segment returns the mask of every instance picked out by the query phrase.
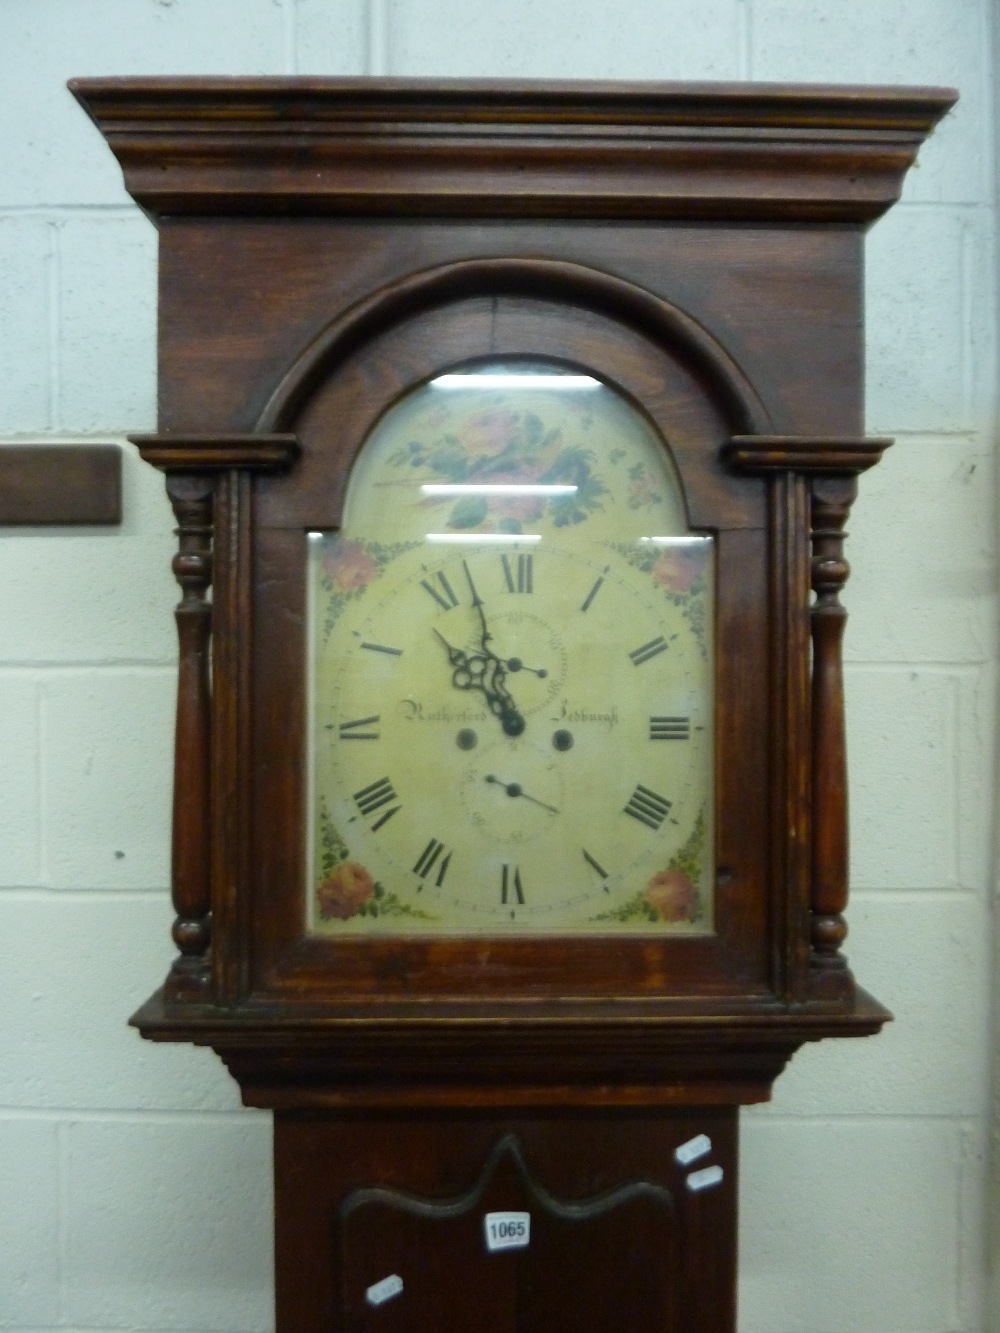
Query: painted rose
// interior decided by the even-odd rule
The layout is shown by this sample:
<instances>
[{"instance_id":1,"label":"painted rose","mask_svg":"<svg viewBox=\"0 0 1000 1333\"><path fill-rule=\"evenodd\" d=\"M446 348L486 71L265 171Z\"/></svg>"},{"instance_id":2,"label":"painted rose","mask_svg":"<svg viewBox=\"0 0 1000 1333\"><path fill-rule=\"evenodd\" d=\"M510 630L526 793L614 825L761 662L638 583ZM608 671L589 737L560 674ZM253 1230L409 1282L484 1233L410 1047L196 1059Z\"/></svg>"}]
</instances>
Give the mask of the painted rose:
<instances>
[{"instance_id":1,"label":"painted rose","mask_svg":"<svg viewBox=\"0 0 1000 1333\"><path fill-rule=\"evenodd\" d=\"M648 884L645 893L646 901L660 919L670 922L691 921L696 916L698 908L697 893L688 875L678 870L663 870L654 875Z\"/></svg>"},{"instance_id":2,"label":"painted rose","mask_svg":"<svg viewBox=\"0 0 1000 1333\"><path fill-rule=\"evenodd\" d=\"M353 591L366 587L376 575L377 567L374 561L359 543L347 540L340 540L324 556L324 568L333 581L335 587L343 591Z\"/></svg>"},{"instance_id":3,"label":"painted rose","mask_svg":"<svg viewBox=\"0 0 1000 1333\"><path fill-rule=\"evenodd\" d=\"M462 442L470 456L476 458L496 457L514 443L518 434L518 416L508 410L497 408L480 413L469 420L461 432Z\"/></svg>"},{"instance_id":4,"label":"painted rose","mask_svg":"<svg viewBox=\"0 0 1000 1333\"><path fill-rule=\"evenodd\" d=\"M628 502L630 508L637 509L654 505L660 502L660 496L656 491L651 477L645 472L640 476L629 483Z\"/></svg>"},{"instance_id":5,"label":"painted rose","mask_svg":"<svg viewBox=\"0 0 1000 1333\"><path fill-rule=\"evenodd\" d=\"M523 522L539 520L545 513L546 499L535 495L503 495L488 497L488 513L494 519L509 519ZM529 485L535 482L542 467L525 463L516 470L493 473L489 474L489 483L497 485Z\"/></svg>"},{"instance_id":6,"label":"painted rose","mask_svg":"<svg viewBox=\"0 0 1000 1333\"><path fill-rule=\"evenodd\" d=\"M344 861L333 872L316 890L320 914L323 919L347 920L357 914L374 896L374 881L366 868L356 862Z\"/></svg>"},{"instance_id":7,"label":"painted rose","mask_svg":"<svg viewBox=\"0 0 1000 1333\"><path fill-rule=\"evenodd\" d=\"M658 557L651 571L654 580L671 593L688 593L704 568L704 560L701 552L689 548L665 549Z\"/></svg>"}]
</instances>

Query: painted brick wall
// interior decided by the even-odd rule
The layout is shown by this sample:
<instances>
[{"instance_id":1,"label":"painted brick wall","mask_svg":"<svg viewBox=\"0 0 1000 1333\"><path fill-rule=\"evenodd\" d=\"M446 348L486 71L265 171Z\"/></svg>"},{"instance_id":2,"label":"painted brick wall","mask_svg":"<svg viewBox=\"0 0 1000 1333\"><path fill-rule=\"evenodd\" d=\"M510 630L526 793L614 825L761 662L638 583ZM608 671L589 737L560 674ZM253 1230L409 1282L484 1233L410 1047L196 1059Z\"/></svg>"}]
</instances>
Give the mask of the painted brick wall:
<instances>
[{"instance_id":1,"label":"painted brick wall","mask_svg":"<svg viewBox=\"0 0 1000 1333\"><path fill-rule=\"evenodd\" d=\"M742 1333L983 1333L1000 1325L984 1296L987 1252L996 586L994 535L995 215L990 0L467 0L0 0L0 443L20 438L109 439L154 427L155 235L129 202L110 154L63 87L70 75L126 73L367 73L948 83L960 86L963 101L925 150L900 206L870 234L868 429L898 437L881 468L865 478L850 530L849 704L854 828L850 955L861 977L899 1018L880 1040L807 1049L778 1084L773 1104L744 1115L741 1322ZM143 1045L123 1021L164 973L169 961L167 875L173 668L171 522L158 477L128 458L121 530L0 533L0 1328L248 1333L271 1328L269 1120L239 1108L235 1087L209 1052Z\"/></svg>"}]
</instances>

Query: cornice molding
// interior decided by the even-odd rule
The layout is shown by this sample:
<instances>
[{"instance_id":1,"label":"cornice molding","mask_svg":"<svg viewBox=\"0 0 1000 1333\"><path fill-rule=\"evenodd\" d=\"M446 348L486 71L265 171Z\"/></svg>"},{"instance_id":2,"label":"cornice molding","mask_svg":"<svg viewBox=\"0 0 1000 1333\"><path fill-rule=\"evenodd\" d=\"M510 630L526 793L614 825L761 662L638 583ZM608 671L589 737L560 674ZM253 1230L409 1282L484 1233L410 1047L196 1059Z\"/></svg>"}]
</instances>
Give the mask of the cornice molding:
<instances>
[{"instance_id":1,"label":"cornice molding","mask_svg":"<svg viewBox=\"0 0 1000 1333\"><path fill-rule=\"evenodd\" d=\"M953 89L726 84L513 83L347 79L133 79L74 79L69 87L103 133L122 166L127 190L151 216L176 215L496 216L597 218L873 221L894 202L919 146L956 99Z\"/></svg>"}]
</instances>

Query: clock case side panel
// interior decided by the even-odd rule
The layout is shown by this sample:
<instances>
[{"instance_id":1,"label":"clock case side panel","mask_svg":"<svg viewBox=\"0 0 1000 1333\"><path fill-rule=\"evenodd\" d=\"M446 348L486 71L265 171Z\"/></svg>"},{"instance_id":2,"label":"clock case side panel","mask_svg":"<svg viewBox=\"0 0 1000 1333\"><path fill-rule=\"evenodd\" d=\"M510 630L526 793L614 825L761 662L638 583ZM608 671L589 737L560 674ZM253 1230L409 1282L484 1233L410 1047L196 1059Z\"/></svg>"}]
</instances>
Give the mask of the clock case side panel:
<instances>
[{"instance_id":1,"label":"clock case side panel","mask_svg":"<svg viewBox=\"0 0 1000 1333\"><path fill-rule=\"evenodd\" d=\"M769 534L764 483L731 476L719 461L720 448L740 422L759 428L765 417L753 391L724 353L714 354L703 331L685 339L685 319L667 303L618 284L609 303L607 278L575 273L574 306L567 304L567 266L524 265L520 278L530 296L516 294L515 265L484 266L478 278L486 295L438 305L416 316L397 291L381 297L385 306L408 311L400 322L369 320L369 340L361 343L334 329L289 377L262 423L270 429L294 425L305 446L298 469L259 488L255 514L255 625L270 628L256 640L254 666L256 799L247 830L258 842L251 857L254 885L251 991L257 1002L288 1006L392 1000L411 1003L422 994L449 1000L629 997L691 1008L769 1007L783 1002L791 987L786 951L801 956L806 890L786 877L783 825L773 808L786 802L773 788L783 727L767 729L774 645L768 640L768 598L787 581L787 571L769 575ZM615 962L596 940L436 941L431 945L407 939L338 943L305 938L301 836L272 839L270 831L304 828L303 788L293 769L303 751L302 708L295 683L303 678L301 537L307 528L336 526L350 462L373 420L412 383L474 356L513 354L553 358L602 373L639 404L674 446L693 526L717 533L724 589L719 642L721 775L724 793L719 819L720 909L725 927L713 941L669 941L659 950L642 941L616 940ZM807 667L800 639L782 653L799 652L798 675ZM754 863L745 883L732 867ZM739 707L750 689L759 706ZM474 287L467 269L460 290ZM781 842L758 835L770 827Z\"/></svg>"}]
</instances>

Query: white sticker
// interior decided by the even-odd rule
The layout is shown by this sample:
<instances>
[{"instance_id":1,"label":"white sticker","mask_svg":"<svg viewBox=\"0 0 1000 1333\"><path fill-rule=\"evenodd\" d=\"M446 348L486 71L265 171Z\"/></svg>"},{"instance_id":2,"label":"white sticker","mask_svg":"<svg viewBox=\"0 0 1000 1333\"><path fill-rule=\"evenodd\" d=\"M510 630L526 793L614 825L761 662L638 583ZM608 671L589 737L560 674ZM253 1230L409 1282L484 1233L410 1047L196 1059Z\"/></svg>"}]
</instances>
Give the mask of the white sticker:
<instances>
[{"instance_id":1,"label":"white sticker","mask_svg":"<svg viewBox=\"0 0 1000 1333\"><path fill-rule=\"evenodd\" d=\"M392 1274L367 1288L365 1295L367 1303L372 1306L378 1306L402 1293L404 1284L400 1275Z\"/></svg>"},{"instance_id":2,"label":"white sticker","mask_svg":"<svg viewBox=\"0 0 1000 1333\"><path fill-rule=\"evenodd\" d=\"M677 1147L674 1154L676 1162L682 1166L686 1166L709 1153L712 1147L710 1138L704 1134L699 1134Z\"/></svg>"},{"instance_id":3,"label":"white sticker","mask_svg":"<svg viewBox=\"0 0 1000 1333\"><path fill-rule=\"evenodd\" d=\"M718 1184L722 1181L724 1174L722 1167L717 1165L713 1165L692 1173L686 1177L687 1188L692 1192L700 1191Z\"/></svg>"},{"instance_id":4,"label":"white sticker","mask_svg":"<svg viewBox=\"0 0 1000 1333\"><path fill-rule=\"evenodd\" d=\"M483 1219L485 1241L489 1252L528 1247L530 1240L530 1216L528 1212L488 1212Z\"/></svg>"}]
</instances>

